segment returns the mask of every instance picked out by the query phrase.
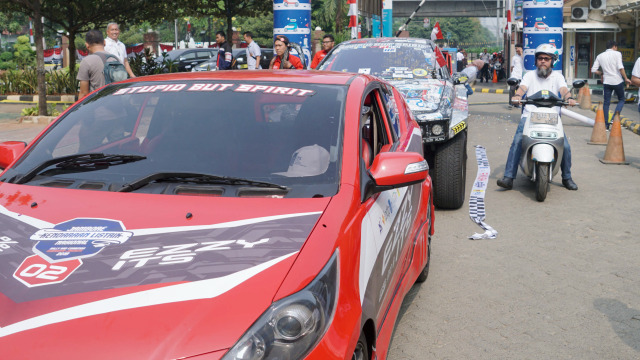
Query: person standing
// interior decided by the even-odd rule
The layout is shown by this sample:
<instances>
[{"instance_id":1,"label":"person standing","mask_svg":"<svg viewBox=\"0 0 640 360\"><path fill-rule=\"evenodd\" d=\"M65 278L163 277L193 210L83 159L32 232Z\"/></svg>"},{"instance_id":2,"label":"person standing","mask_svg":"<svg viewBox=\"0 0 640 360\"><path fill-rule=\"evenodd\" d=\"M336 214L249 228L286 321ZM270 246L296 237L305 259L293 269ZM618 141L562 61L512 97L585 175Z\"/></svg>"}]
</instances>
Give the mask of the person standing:
<instances>
[{"instance_id":1,"label":"person standing","mask_svg":"<svg viewBox=\"0 0 640 360\"><path fill-rule=\"evenodd\" d=\"M107 54L104 47L105 41L101 31L97 30L89 30L85 36L85 45L89 53L89 55L83 58L80 64L77 76L77 80L79 81L79 89L78 99L81 99L91 92L105 85L104 68L104 62L98 53L103 53Z\"/></svg>"},{"instance_id":2,"label":"person standing","mask_svg":"<svg viewBox=\"0 0 640 360\"><path fill-rule=\"evenodd\" d=\"M274 41L275 56L271 60L269 68L272 69L303 69L303 66L299 58L295 56L290 54L288 49L289 41L287 37L283 35L277 35Z\"/></svg>"},{"instance_id":3,"label":"person standing","mask_svg":"<svg viewBox=\"0 0 640 360\"><path fill-rule=\"evenodd\" d=\"M218 52L216 64L216 70L230 70L233 58L232 50L231 47L226 40L226 34L222 31L217 31L215 37L215 39L219 49Z\"/></svg>"},{"instance_id":4,"label":"person standing","mask_svg":"<svg viewBox=\"0 0 640 360\"><path fill-rule=\"evenodd\" d=\"M618 49L617 44L615 40L609 40L607 43L607 50L597 56L595 61L591 69L592 73L603 77L604 99L603 108L605 116L605 121L606 129L608 130L611 122L609 118L609 108L611 100L612 92L615 92L618 99L618 103L614 111L619 113L623 108L625 100L625 83L630 85L631 81L627 78L622 61L622 56ZM601 66L602 71L598 70Z\"/></svg>"},{"instance_id":5,"label":"person standing","mask_svg":"<svg viewBox=\"0 0 640 360\"><path fill-rule=\"evenodd\" d=\"M557 59L556 50L555 46L548 44L540 44L535 51L536 71L529 71L523 77L523 79L512 100L514 102L519 102L524 94L531 95L543 90L547 90L555 94L560 93L563 99L573 106L578 103L572 98L565 79L560 72L553 71L553 65ZM497 180L497 185L508 190L512 189L513 181L516 176L522 150L522 136L526 120L534 106L532 105L526 105L523 110L522 116L513 139L508 155L503 178ZM567 136L564 136L564 150L561 163L562 181L563 186L569 190L578 190L578 187L572 179L571 174L571 151Z\"/></svg>"},{"instance_id":6,"label":"person standing","mask_svg":"<svg viewBox=\"0 0 640 360\"><path fill-rule=\"evenodd\" d=\"M249 30L243 33L244 40L249 44L246 49L246 53L247 65L249 70L254 70L262 69L260 64L261 52L260 48L257 43L253 39L253 35Z\"/></svg>"},{"instance_id":7,"label":"person standing","mask_svg":"<svg viewBox=\"0 0 640 360\"><path fill-rule=\"evenodd\" d=\"M480 74L480 80L481 84L485 79L488 83L489 81L489 70L491 59L491 54L488 53L486 48L485 48L480 56L480 59L484 61L485 64Z\"/></svg>"},{"instance_id":8,"label":"person standing","mask_svg":"<svg viewBox=\"0 0 640 360\"><path fill-rule=\"evenodd\" d=\"M631 83L635 86L636 86L640 87L640 56L636 61L632 70L632 72ZM638 110L640 113L640 91L637 96L638 100Z\"/></svg>"},{"instance_id":9,"label":"person standing","mask_svg":"<svg viewBox=\"0 0 640 360\"><path fill-rule=\"evenodd\" d=\"M130 78L134 78L137 76L132 72L127 56L125 44L118 40L119 38L120 31L118 23L109 23L107 27L107 38L105 39L105 43L104 50L109 53L116 56L120 62L124 65L127 72Z\"/></svg>"},{"instance_id":10,"label":"person standing","mask_svg":"<svg viewBox=\"0 0 640 360\"><path fill-rule=\"evenodd\" d=\"M459 49L457 52L456 56L457 66L457 72L459 72L463 71L464 67L463 62L465 58L465 56L463 52L464 51L463 49Z\"/></svg>"},{"instance_id":11,"label":"person standing","mask_svg":"<svg viewBox=\"0 0 640 360\"><path fill-rule=\"evenodd\" d=\"M510 78L515 78L519 80L522 80L524 68L523 57L522 59L523 51L523 47L521 43L516 43L515 48L516 54L512 58L511 63L510 74ZM509 93L509 109L516 107L520 106L512 104L512 99L514 95L517 88L517 84L513 86L510 86Z\"/></svg>"},{"instance_id":12,"label":"person standing","mask_svg":"<svg viewBox=\"0 0 640 360\"><path fill-rule=\"evenodd\" d=\"M327 54L333 47L335 41L333 35L329 34L325 34L323 38L322 43L322 50L319 51L315 54L311 64L311 69L315 69L320 62Z\"/></svg>"}]
</instances>

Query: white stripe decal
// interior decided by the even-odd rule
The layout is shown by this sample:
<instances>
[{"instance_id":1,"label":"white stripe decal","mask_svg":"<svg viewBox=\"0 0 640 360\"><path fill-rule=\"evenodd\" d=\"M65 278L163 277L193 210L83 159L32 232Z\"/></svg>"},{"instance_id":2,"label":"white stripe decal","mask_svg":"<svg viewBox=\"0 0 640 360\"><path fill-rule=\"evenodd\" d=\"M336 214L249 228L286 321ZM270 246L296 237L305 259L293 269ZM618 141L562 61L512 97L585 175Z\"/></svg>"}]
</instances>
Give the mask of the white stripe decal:
<instances>
[{"instance_id":1,"label":"white stripe decal","mask_svg":"<svg viewBox=\"0 0 640 360\"><path fill-rule=\"evenodd\" d=\"M127 229L137 236L180 232L187 231L213 229L235 227L289 218L321 214L322 211L299 213L270 216L232 221L224 223L207 225L187 226L141 229ZM32 226L39 229L49 229L56 225L49 222L13 212L0 205L0 213L7 216Z\"/></svg>"},{"instance_id":2,"label":"white stripe decal","mask_svg":"<svg viewBox=\"0 0 640 360\"><path fill-rule=\"evenodd\" d=\"M264 222L289 218L320 214L323 212L320 211L314 212L291 214L279 215L233 221L218 224L190 226L174 227L156 228L127 230L133 232L134 236L158 234L178 232L198 230L202 230L224 228L242 226Z\"/></svg>"},{"instance_id":3,"label":"white stripe decal","mask_svg":"<svg viewBox=\"0 0 640 360\"><path fill-rule=\"evenodd\" d=\"M28 216L16 213L11 211L0 205L0 214L2 214L22 222L37 228L40 229L47 228L51 228L56 224L54 224L41 220Z\"/></svg>"},{"instance_id":4,"label":"white stripe decal","mask_svg":"<svg viewBox=\"0 0 640 360\"><path fill-rule=\"evenodd\" d=\"M118 311L156 305L211 298L219 296L259 273L297 253L296 251L248 269L222 277L163 287L115 297L68 308L32 318L12 324L0 329L0 337L6 336L35 328L71 320Z\"/></svg>"}]
</instances>

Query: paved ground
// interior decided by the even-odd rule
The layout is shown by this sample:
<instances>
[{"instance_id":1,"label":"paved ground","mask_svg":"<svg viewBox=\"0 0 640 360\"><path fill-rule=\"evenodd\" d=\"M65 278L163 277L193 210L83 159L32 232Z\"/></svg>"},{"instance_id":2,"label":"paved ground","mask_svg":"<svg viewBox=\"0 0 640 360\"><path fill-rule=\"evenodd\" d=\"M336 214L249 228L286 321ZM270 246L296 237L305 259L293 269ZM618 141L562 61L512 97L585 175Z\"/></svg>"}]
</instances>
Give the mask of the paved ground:
<instances>
[{"instance_id":1,"label":"paved ground","mask_svg":"<svg viewBox=\"0 0 640 360\"><path fill-rule=\"evenodd\" d=\"M519 118L517 111L506 109L506 94L477 94L470 97L471 107L467 190L471 188L477 169L473 146L479 144L485 146L491 167L491 174L486 196L487 223L499 232L497 239L472 241L466 237L482 230L468 218L468 200L461 209L454 211L436 211L431 272L426 283L414 287L404 302L392 344L388 360L439 359L640 359L640 245L637 222L640 206L640 136L626 130L622 131L626 157L631 165L603 165L598 160L604 156L605 146L587 145L592 128L574 120L562 118L573 152L573 177L581 189L575 192L564 189L555 177L545 203L536 202L533 185L520 173L513 190L505 191L496 186L496 180L502 176L509 146ZM573 109L586 115L594 115L590 111Z\"/></svg>"}]
</instances>

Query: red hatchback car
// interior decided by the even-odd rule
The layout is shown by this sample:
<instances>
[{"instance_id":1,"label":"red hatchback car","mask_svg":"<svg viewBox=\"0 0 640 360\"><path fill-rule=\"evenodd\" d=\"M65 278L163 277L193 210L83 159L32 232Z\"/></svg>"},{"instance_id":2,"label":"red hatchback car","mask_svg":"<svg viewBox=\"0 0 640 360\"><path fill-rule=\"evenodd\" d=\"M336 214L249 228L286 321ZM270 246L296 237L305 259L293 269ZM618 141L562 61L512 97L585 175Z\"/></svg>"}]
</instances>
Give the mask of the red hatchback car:
<instances>
[{"instance_id":1,"label":"red hatchback car","mask_svg":"<svg viewBox=\"0 0 640 360\"><path fill-rule=\"evenodd\" d=\"M400 93L387 83L367 75L278 70L192 73L143 77L108 85L74 104L29 145L11 141L0 145L0 210L0 357L6 359L385 359L401 301L413 284L427 279L433 218L431 179L422 152L420 131Z\"/></svg>"}]
</instances>

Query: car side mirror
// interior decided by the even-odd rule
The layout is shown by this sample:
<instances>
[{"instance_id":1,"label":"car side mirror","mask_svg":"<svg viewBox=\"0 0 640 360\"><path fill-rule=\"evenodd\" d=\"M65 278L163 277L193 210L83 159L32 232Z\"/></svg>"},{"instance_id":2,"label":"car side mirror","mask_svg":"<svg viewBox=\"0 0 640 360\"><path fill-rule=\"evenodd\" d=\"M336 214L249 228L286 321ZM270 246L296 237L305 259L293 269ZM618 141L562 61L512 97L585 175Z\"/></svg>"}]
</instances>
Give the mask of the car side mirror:
<instances>
[{"instance_id":1,"label":"car side mirror","mask_svg":"<svg viewBox=\"0 0 640 360\"><path fill-rule=\"evenodd\" d=\"M392 189L404 187L422 182L427 178L429 168L427 162L421 154L413 152L384 152L378 154L375 158L369 170L369 174L372 180L370 184L366 187L365 199L373 194Z\"/></svg>"},{"instance_id":2,"label":"car side mirror","mask_svg":"<svg viewBox=\"0 0 640 360\"><path fill-rule=\"evenodd\" d=\"M586 84L586 80L575 80L572 85L574 89L575 88L581 88Z\"/></svg>"},{"instance_id":3,"label":"car side mirror","mask_svg":"<svg viewBox=\"0 0 640 360\"><path fill-rule=\"evenodd\" d=\"M185 61L186 60L185 57L179 57L178 60L181 61Z\"/></svg>"},{"instance_id":4,"label":"car side mirror","mask_svg":"<svg viewBox=\"0 0 640 360\"><path fill-rule=\"evenodd\" d=\"M9 141L0 143L0 168L6 168L16 160L23 152L27 145L25 142L19 141Z\"/></svg>"},{"instance_id":5,"label":"car side mirror","mask_svg":"<svg viewBox=\"0 0 640 360\"><path fill-rule=\"evenodd\" d=\"M507 79L507 84L511 86L515 86L519 84L520 80L512 77L512 78Z\"/></svg>"}]
</instances>

